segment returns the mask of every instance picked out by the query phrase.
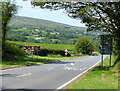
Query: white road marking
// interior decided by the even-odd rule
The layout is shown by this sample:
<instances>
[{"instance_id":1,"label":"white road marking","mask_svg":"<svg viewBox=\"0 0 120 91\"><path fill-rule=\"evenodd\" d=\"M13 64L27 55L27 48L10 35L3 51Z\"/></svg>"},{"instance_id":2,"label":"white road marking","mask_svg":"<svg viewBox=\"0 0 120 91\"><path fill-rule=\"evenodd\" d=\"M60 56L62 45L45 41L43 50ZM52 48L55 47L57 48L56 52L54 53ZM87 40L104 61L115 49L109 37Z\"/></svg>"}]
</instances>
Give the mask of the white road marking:
<instances>
[{"instance_id":1,"label":"white road marking","mask_svg":"<svg viewBox=\"0 0 120 91\"><path fill-rule=\"evenodd\" d=\"M83 70L86 70L88 68L84 68L80 69L82 68L70 67L65 67L64 70L71 70L76 71L81 70L79 71Z\"/></svg>"},{"instance_id":2,"label":"white road marking","mask_svg":"<svg viewBox=\"0 0 120 91\"><path fill-rule=\"evenodd\" d=\"M25 74L17 76L15 77L21 77L31 75L31 73L26 73L28 74Z\"/></svg>"},{"instance_id":3,"label":"white road marking","mask_svg":"<svg viewBox=\"0 0 120 91\"><path fill-rule=\"evenodd\" d=\"M81 71L83 69L80 68L79 70Z\"/></svg>"},{"instance_id":4,"label":"white road marking","mask_svg":"<svg viewBox=\"0 0 120 91\"><path fill-rule=\"evenodd\" d=\"M55 68L50 68L47 70L51 70Z\"/></svg>"},{"instance_id":5,"label":"white road marking","mask_svg":"<svg viewBox=\"0 0 120 91\"><path fill-rule=\"evenodd\" d=\"M81 73L67 82L62 85L55 90L53 91L59 91L57 90L62 89L73 81L85 73L89 70L91 69L99 63L101 62L101 60L99 61L95 64ZM104 59L106 57L105 55Z\"/></svg>"},{"instance_id":6,"label":"white road marking","mask_svg":"<svg viewBox=\"0 0 120 91\"><path fill-rule=\"evenodd\" d=\"M74 63L71 63L71 65L74 65Z\"/></svg>"},{"instance_id":7,"label":"white road marking","mask_svg":"<svg viewBox=\"0 0 120 91\"><path fill-rule=\"evenodd\" d=\"M72 67L65 67L64 71L65 70L72 70Z\"/></svg>"}]
</instances>

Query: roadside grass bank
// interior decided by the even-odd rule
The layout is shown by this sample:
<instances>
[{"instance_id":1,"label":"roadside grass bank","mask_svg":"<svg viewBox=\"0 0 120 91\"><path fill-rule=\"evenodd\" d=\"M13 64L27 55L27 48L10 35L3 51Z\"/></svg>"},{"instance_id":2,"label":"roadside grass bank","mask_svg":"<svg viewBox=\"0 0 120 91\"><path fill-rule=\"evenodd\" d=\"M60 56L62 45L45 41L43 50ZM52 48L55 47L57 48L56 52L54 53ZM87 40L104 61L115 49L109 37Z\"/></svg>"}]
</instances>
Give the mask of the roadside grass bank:
<instances>
[{"instance_id":1,"label":"roadside grass bank","mask_svg":"<svg viewBox=\"0 0 120 91\"><path fill-rule=\"evenodd\" d=\"M84 89L97 89L95 90L100 89L102 90L103 88L103 91L106 89L113 89L113 91L118 91L118 78L120 81L120 77L119 79L120 75L119 73L120 69L118 67L119 63L114 67L113 68L109 67L109 57L107 56L104 60L104 67L99 66L101 65L101 63L94 68L90 71L85 74L81 77L76 80L72 83L66 87L65 86L64 91L68 91L70 90L74 91L74 89L78 89L80 90L81 88L81 91L83 90L84 91ZM115 58L113 55L112 60L112 65L115 61Z\"/></svg>"},{"instance_id":2,"label":"roadside grass bank","mask_svg":"<svg viewBox=\"0 0 120 91\"><path fill-rule=\"evenodd\" d=\"M49 63L56 62L60 62L68 60L73 59L79 58L88 57L88 55L82 56L67 57L63 57L58 55L57 57L57 54L55 58L54 56L56 55L52 56L47 56L47 57L32 55L34 56L30 55L24 57L20 56L18 56L8 55L7 58L8 59L10 60L3 60L1 65L1 69L4 69L17 67L28 66L37 65Z\"/></svg>"},{"instance_id":3,"label":"roadside grass bank","mask_svg":"<svg viewBox=\"0 0 120 91\"><path fill-rule=\"evenodd\" d=\"M20 46L9 42L6 42L5 49L4 51L3 49L2 57L2 61L0 65L0 69L14 68L17 67L25 66L38 65L48 63L55 62L59 62L67 60L72 59L80 58L90 56L88 55L80 55L82 56L78 55L69 57L65 57L61 55L57 54L48 54L47 56L43 56L31 55L33 53L27 53L22 49L18 47Z\"/></svg>"}]
</instances>

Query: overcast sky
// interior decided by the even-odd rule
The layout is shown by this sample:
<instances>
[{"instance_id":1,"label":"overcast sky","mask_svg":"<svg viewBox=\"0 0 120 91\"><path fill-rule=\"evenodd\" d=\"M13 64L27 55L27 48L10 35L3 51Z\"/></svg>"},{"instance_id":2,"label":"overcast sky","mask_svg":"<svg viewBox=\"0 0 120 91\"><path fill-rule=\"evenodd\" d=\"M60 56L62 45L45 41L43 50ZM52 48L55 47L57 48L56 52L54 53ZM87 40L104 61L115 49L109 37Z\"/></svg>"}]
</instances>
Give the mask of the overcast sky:
<instances>
[{"instance_id":1,"label":"overcast sky","mask_svg":"<svg viewBox=\"0 0 120 91\"><path fill-rule=\"evenodd\" d=\"M41 19L48 20L52 21L66 24L74 26L86 27L85 26L83 23L79 23L82 21L74 19L73 19L69 17L68 16L66 12L62 10L53 11L55 10L52 11L44 9L36 8L31 5L30 0L26 2L27 1L17 0L16 3L18 6L22 6L22 8L18 10L18 14L16 15L30 17L37 18Z\"/></svg>"}]
</instances>

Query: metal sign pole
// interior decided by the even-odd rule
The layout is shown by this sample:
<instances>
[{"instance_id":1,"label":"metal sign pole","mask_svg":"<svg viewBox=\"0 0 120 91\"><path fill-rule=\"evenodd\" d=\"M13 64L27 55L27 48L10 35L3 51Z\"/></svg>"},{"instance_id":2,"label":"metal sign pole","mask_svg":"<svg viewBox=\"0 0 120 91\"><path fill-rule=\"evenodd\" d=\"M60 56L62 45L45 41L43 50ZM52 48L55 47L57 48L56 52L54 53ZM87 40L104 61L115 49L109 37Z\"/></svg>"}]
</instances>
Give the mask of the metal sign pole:
<instances>
[{"instance_id":1,"label":"metal sign pole","mask_svg":"<svg viewBox=\"0 0 120 91\"><path fill-rule=\"evenodd\" d=\"M103 68L103 55L102 53L101 60L102 60L101 65Z\"/></svg>"},{"instance_id":2,"label":"metal sign pole","mask_svg":"<svg viewBox=\"0 0 120 91\"><path fill-rule=\"evenodd\" d=\"M111 53L110 55L110 68L111 66Z\"/></svg>"},{"instance_id":3,"label":"metal sign pole","mask_svg":"<svg viewBox=\"0 0 120 91\"><path fill-rule=\"evenodd\" d=\"M100 45L100 49L101 55L101 67L103 67L103 49L102 45Z\"/></svg>"},{"instance_id":4,"label":"metal sign pole","mask_svg":"<svg viewBox=\"0 0 120 91\"><path fill-rule=\"evenodd\" d=\"M109 54L110 56L109 66L113 65L112 64L111 56L112 54L112 36L110 35L100 35L100 43L101 47L100 45L102 57L101 58L102 62L101 63L102 67L104 65L103 60L103 54Z\"/></svg>"},{"instance_id":5,"label":"metal sign pole","mask_svg":"<svg viewBox=\"0 0 120 91\"><path fill-rule=\"evenodd\" d=\"M110 68L112 65L112 37L110 35Z\"/></svg>"}]
</instances>

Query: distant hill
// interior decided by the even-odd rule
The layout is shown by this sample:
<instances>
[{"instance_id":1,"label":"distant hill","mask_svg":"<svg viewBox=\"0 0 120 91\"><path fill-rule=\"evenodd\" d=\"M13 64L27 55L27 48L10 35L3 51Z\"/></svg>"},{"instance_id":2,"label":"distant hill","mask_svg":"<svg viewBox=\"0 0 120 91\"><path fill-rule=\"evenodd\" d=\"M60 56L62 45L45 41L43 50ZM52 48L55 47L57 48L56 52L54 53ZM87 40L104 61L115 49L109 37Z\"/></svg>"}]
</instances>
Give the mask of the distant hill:
<instances>
[{"instance_id":1,"label":"distant hill","mask_svg":"<svg viewBox=\"0 0 120 91\"><path fill-rule=\"evenodd\" d=\"M52 25L61 26L70 27L79 28L81 27L72 26L65 24L51 21L47 20L40 19L27 17L19 16L13 16L12 19L13 20L9 23L13 25L16 24L14 25L25 24L31 24L29 25L33 24L38 25L43 25L44 26L46 24L51 26ZM80 28L84 28L86 27L82 27Z\"/></svg>"},{"instance_id":2,"label":"distant hill","mask_svg":"<svg viewBox=\"0 0 120 91\"><path fill-rule=\"evenodd\" d=\"M11 30L11 31L8 32L7 40L28 42L36 42L43 43L60 44L74 44L76 41L80 36L86 36L93 40L98 40L97 34L98 35L102 32L99 32L99 31L95 33L93 32L86 32L86 28L84 27L79 27L71 26L66 24L58 23L51 21L39 19L26 17L16 16L14 16L9 24L9 26Z\"/></svg>"}]
</instances>

